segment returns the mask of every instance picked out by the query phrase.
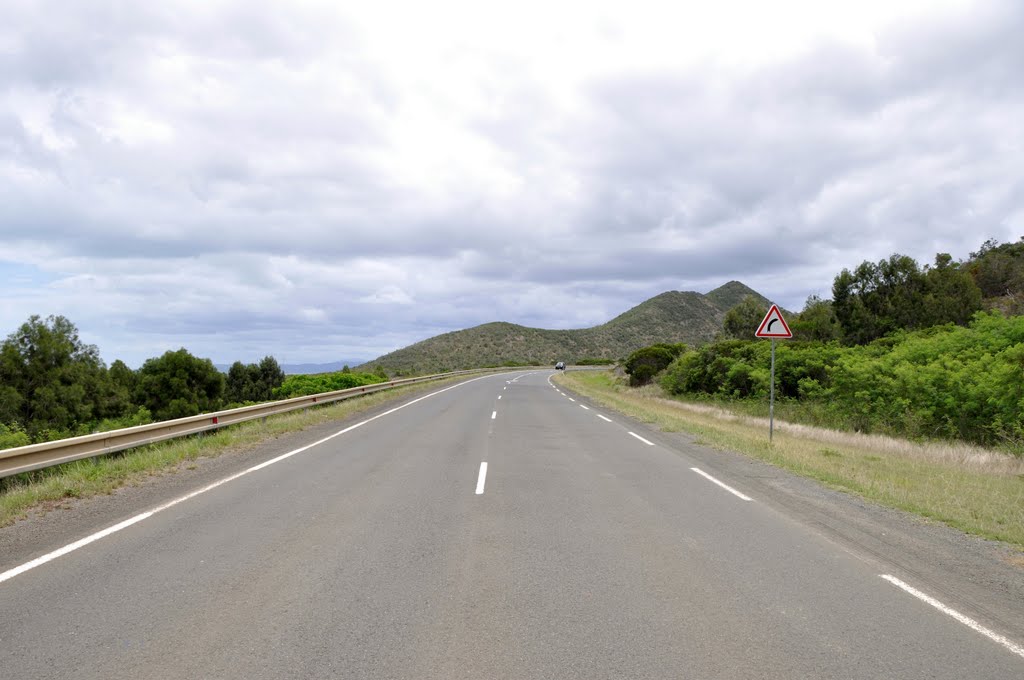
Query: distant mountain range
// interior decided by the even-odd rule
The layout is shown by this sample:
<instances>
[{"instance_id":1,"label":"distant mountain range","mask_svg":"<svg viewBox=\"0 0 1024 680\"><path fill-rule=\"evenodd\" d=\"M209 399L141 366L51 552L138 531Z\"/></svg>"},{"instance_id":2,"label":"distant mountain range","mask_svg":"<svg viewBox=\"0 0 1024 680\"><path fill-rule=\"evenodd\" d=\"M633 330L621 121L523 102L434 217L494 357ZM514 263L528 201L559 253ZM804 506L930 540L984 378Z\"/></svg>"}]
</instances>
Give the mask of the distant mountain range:
<instances>
[{"instance_id":1,"label":"distant mountain range","mask_svg":"<svg viewBox=\"0 0 1024 680\"><path fill-rule=\"evenodd\" d=\"M495 322L436 336L384 355L352 369L365 371L380 365L390 374L421 374L517 362L539 365L553 365L557 360L572 364L586 358L621 359L638 348L661 342L683 342L693 345L709 342L720 332L725 313L748 295L752 295L767 306L769 301L751 288L737 281L732 281L706 294L674 291L662 293L636 306L604 324L590 328L570 330L544 330L503 322Z\"/></svg>"}]
</instances>

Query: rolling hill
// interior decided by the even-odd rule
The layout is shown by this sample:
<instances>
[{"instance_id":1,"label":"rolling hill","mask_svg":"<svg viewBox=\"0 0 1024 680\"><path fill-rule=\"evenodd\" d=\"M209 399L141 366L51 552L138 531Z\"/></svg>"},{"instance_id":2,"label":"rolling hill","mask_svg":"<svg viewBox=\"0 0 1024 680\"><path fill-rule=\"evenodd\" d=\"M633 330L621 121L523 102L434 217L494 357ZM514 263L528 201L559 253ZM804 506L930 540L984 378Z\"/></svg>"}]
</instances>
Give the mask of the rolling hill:
<instances>
[{"instance_id":1,"label":"rolling hill","mask_svg":"<svg viewBox=\"0 0 1024 680\"><path fill-rule=\"evenodd\" d=\"M590 328L567 330L550 330L527 327L505 322L494 322L439 335L386 354L355 369L360 371L381 365L389 374L420 374L504 364L509 362L539 365L553 364L559 360L573 363L586 358L621 359L640 347L660 342L683 342L693 345L710 342L721 329L725 313L748 295L753 295L767 305L767 299L740 282L732 281L706 294L672 291L660 294L634 307L604 324Z\"/></svg>"}]
</instances>

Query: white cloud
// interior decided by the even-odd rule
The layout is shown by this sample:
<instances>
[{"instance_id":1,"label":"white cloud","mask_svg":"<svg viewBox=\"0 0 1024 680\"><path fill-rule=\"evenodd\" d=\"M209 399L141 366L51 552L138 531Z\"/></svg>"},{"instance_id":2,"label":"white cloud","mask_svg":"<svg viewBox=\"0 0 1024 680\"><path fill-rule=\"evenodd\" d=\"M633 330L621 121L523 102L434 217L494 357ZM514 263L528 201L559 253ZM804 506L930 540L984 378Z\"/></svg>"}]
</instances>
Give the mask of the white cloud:
<instances>
[{"instance_id":1,"label":"white cloud","mask_svg":"<svg viewBox=\"0 0 1024 680\"><path fill-rule=\"evenodd\" d=\"M811 293L827 294L837 270L899 251L927 261L940 249L961 257L989 237L1012 241L1024 233L1022 40L1024 11L1008 1L812 2L523 2L502 11L475 2L369 3L354 13L333 2L56 3L21 0L0 8L0 271L17 275L0 288L0 328L12 329L32 313L64 313L109 359L140 360L183 345L223 363L271 354L292 362L372 357L435 333L498 319L552 327L592 326L665 289L707 289L738 278L794 309Z\"/></svg>"}]
</instances>

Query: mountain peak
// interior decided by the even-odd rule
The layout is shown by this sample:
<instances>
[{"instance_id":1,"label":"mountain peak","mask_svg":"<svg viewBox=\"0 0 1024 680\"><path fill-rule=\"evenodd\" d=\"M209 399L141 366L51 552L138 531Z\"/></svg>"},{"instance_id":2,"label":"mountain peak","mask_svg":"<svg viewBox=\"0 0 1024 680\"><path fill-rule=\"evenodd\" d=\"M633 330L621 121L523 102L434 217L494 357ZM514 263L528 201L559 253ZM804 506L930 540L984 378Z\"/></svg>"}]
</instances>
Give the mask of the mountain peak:
<instances>
[{"instance_id":1,"label":"mountain peak","mask_svg":"<svg viewBox=\"0 0 1024 680\"><path fill-rule=\"evenodd\" d=\"M756 291L741 282L733 280L709 292L705 296L709 301L724 313L741 302L746 296L751 295L760 302L766 305L770 304L769 300Z\"/></svg>"},{"instance_id":2,"label":"mountain peak","mask_svg":"<svg viewBox=\"0 0 1024 680\"><path fill-rule=\"evenodd\" d=\"M553 364L557 361L574 362L587 358L622 359L638 348L661 342L697 345L711 341L720 332L725 313L749 294L766 303L767 299L741 282L732 281L706 294L689 291L668 291L652 297L599 326L570 330L550 330L526 327L507 322L491 322L463 330L445 333L385 355L363 366L381 366L390 373L416 374L464 368L502 365L511 362L538 365Z\"/></svg>"}]
</instances>

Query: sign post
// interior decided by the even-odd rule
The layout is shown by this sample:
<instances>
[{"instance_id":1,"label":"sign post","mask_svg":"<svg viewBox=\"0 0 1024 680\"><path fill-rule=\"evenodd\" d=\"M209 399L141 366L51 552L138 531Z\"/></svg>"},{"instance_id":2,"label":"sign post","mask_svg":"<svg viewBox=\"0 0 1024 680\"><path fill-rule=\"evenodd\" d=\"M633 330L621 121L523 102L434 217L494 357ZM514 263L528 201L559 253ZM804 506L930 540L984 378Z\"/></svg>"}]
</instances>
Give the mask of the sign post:
<instances>
[{"instance_id":1,"label":"sign post","mask_svg":"<svg viewBox=\"0 0 1024 680\"><path fill-rule=\"evenodd\" d=\"M774 397L775 391L774 387L775 369L775 340L779 338L787 339L792 338L792 334L777 305L773 304L754 335L759 338L771 338L770 398L769 416L770 420L769 441L773 441L774 419Z\"/></svg>"}]
</instances>

